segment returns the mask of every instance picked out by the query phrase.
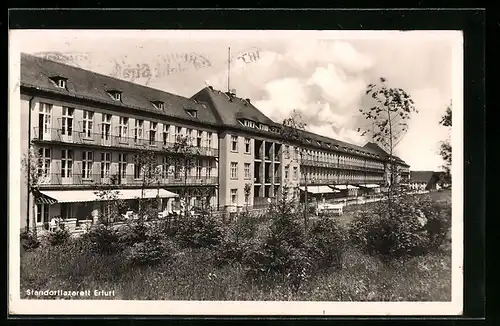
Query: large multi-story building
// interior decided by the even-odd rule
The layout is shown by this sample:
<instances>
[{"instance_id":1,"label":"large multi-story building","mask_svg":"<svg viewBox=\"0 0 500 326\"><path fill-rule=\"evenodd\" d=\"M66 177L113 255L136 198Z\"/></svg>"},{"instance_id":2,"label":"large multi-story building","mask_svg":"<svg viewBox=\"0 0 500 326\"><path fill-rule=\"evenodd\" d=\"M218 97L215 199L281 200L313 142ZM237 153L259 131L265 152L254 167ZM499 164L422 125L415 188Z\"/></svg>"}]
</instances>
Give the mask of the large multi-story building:
<instances>
[{"instance_id":1,"label":"large multi-story building","mask_svg":"<svg viewBox=\"0 0 500 326\"><path fill-rule=\"evenodd\" d=\"M23 152L27 153L31 149L38 154L37 181L39 191L35 194L28 191L31 174L25 171L21 197L26 200L23 210L23 227L28 223L43 226L55 215L68 220L93 220L103 208L95 191L96 186L113 184L120 189L120 195L133 210L137 197L161 197L161 210L170 211L179 203L179 192L188 188L188 206L195 206L202 202L218 208L228 210L265 205L273 198L281 194L285 185L294 191L309 186L308 193L343 191L347 194L356 194L356 189L380 186L387 182L387 154L371 144L361 147L307 132L298 140L283 139L280 123L274 122L255 107L250 100L237 97L234 93L224 92L207 87L188 98L29 55L21 54L21 101ZM174 165L167 157L179 136L189 136L192 147L197 149L193 165L187 167ZM157 171L153 182L144 183L144 168L140 156L146 150L156 152ZM407 164L396 157L403 178L408 168Z\"/></svg>"}]
</instances>

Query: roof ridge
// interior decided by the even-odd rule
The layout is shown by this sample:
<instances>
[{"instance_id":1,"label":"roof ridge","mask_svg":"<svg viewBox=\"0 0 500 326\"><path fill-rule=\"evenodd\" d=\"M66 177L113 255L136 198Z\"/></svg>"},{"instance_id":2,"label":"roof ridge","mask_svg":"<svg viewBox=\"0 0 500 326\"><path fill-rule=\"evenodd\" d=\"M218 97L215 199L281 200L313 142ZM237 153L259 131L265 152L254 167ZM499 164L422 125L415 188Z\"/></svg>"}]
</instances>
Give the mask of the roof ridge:
<instances>
[{"instance_id":1,"label":"roof ridge","mask_svg":"<svg viewBox=\"0 0 500 326\"><path fill-rule=\"evenodd\" d=\"M157 88L136 83L123 79L118 78L91 70L63 63L58 61L52 60L34 55L29 53L21 52L21 56L31 57L38 60L45 61L49 61L56 64L76 70L84 72L90 72L98 77L102 77L108 79L114 80L120 83L125 83L137 87L141 88L150 89L162 92L169 95L189 100L192 102L197 103L191 98L169 92L162 89Z\"/></svg>"}]
</instances>

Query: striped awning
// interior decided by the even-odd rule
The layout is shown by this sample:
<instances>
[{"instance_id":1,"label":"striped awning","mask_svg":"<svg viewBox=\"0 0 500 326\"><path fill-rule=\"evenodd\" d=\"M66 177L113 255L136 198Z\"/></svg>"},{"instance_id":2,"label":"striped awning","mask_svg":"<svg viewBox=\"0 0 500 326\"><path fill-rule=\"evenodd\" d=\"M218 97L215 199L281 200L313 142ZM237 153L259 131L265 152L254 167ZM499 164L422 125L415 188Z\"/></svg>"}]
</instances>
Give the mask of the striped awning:
<instances>
[{"instance_id":1,"label":"striped awning","mask_svg":"<svg viewBox=\"0 0 500 326\"><path fill-rule=\"evenodd\" d=\"M46 196L47 195L40 194L35 197L35 203L40 204L44 204L51 205L57 202L58 201L54 199Z\"/></svg>"},{"instance_id":2,"label":"striped awning","mask_svg":"<svg viewBox=\"0 0 500 326\"><path fill-rule=\"evenodd\" d=\"M64 203L88 202L97 201L106 201L105 197L99 196L95 190L46 190L41 192L41 194L55 202ZM117 195L111 197L122 200L142 198L169 198L178 197L178 194L173 193L164 189L119 189L121 190L112 191Z\"/></svg>"}]
</instances>

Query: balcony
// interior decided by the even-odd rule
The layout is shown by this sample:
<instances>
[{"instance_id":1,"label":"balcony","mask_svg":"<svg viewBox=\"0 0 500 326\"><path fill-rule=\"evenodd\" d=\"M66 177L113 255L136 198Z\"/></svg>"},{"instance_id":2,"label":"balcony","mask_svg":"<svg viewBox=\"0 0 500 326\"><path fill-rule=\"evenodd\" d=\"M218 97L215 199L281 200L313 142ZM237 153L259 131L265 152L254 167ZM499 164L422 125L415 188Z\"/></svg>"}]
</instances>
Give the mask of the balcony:
<instances>
[{"instance_id":1,"label":"balcony","mask_svg":"<svg viewBox=\"0 0 500 326\"><path fill-rule=\"evenodd\" d=\"M114 136L110 134L94 133L87 133L72 130L71 135L63 134L63 130L55 128L48 129L48 132L40 133L39 127L34 127L33 141L54 142L70 144L75 144L107 147L116 148L136 149L139 150L143 149L156 150L160 151L174 148L175 142L159 141L142 138ZM219 152L217 148L192 146L194 153L199 156L218 157Z\"/></svg>"},{"instance_id":2,"label":"balcony","mask_svg":"<svg viewBox=\"0 0 500 326\"><path fill-rule=\"evenodd\" d=\"M170 176L153 175L150 177L143 178L143 175L136 179L134 175L128 175L123 176L113 175L108 176L99 174L92 174L85 177L81 174L73 174L69 176L64 176L59 173L55 173L40 177L38 183L40 187L61 186L82 186L95 187L101 185L131 186L138 186L142 185L144 180L147 185L154 186L191 185L218 185L218 177L209 177L205 176L197 177L189 176L185 178L182 176L177 177L169 175Z\"/></svg>"}]
</instances>

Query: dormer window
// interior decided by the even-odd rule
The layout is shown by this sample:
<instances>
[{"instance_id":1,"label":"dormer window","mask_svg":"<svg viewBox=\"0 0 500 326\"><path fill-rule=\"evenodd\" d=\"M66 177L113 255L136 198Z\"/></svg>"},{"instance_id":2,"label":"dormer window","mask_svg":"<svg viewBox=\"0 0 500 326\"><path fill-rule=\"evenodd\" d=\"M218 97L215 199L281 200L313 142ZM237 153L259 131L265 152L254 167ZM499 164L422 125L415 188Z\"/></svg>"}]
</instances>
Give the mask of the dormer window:
<instances>
[{"instance_id":1,"label":"dormer window","mask_svg":"<svg viewBox=\"0 0 500 326\"><path fill-rule=\"evenodd\" d=\"M262 130L267 131L269 130L269 126L264 124L260 124L259 128Z\"/></svg>"},{"instance_id":2,"label":"dormer window","mask_svg":"<svg viewBox=\"0 0 500 326\"><path fill-rule=\"evenodd\" d=\"M116 90L112 90L108 91L108 93L113 99L117 101L121 101L121 95L122 93L120 91Z\"/></svg>"},{"instance_id":3,"label":"dormer window","mask_svg":"<svg viewBox=\"0 0 500 326\"><path fill-rule=\"evenodd\" d=\"M190 109L185 109L185 110L191 117L196 118L197 118L197 111L196 109L188 108Z\"/></svg>"},{"instance_id":4,"label":"dormer window","mask_svg":"<svg viewBox=\"0 0 500 326\"><path fill-rule=\"evenodd\" d=\"M317 143L320 147L322 145L320 141L317 141Z\"/></svg>"},{"instance_id":5,"label":"dormer window","mask_svg":"<svg viewBox=\"0 0 500 326\"><path fill-rule=\"evenodd\" d=\"M331 144L330 143L326 143L326 145L329 149L331 146Z\"/></svg>"},{"instance_id":6,"label":"dormer window","mask_svg":"<svg viewBox=\"0 0 500 326\"><path fill-rule=\"evenodd\" d=\"M309 138L304 139L309 143L311 143L311 139Z\"/></svg>"},{"instance_id":7,"label":"dormer window","mask_svg":"<svg viewBox=\"0 0 500 326\"><path fill-rule=\"evenodd\" d=\"M152 101L152 103L155 107L156 108L160 110L164 110L164 102L162 101Z\"/></svg>"},{"instance_id":8,"label":"dormer window","mask_svg":"<svg viewBox=\"0 0 500 326\"><path fill-rule=\"evenodd\" d=\"M58 88L66 89L66 84L67 78L66 78L59 76L55 76L51 77L51 79L55 84Z\"/></svg>"}]
</instances>

